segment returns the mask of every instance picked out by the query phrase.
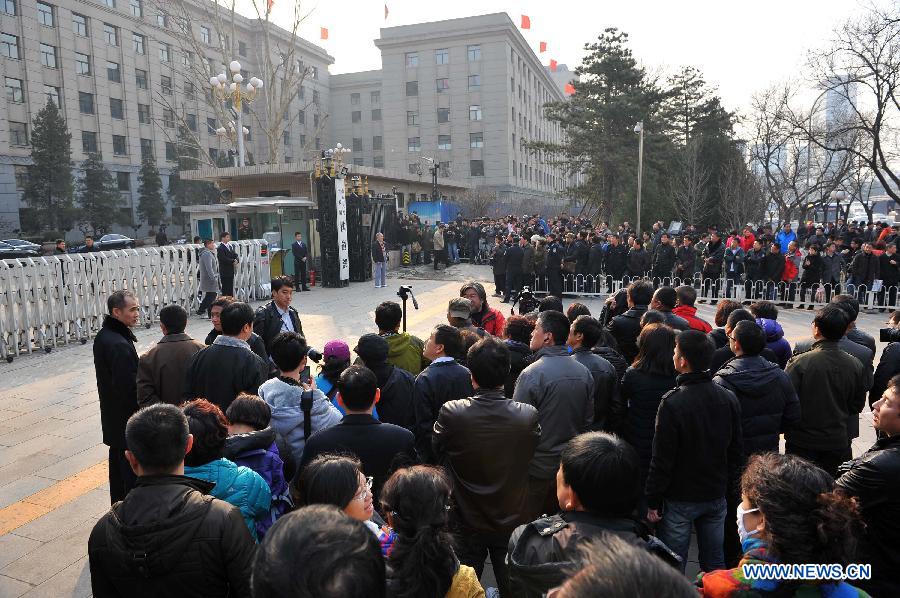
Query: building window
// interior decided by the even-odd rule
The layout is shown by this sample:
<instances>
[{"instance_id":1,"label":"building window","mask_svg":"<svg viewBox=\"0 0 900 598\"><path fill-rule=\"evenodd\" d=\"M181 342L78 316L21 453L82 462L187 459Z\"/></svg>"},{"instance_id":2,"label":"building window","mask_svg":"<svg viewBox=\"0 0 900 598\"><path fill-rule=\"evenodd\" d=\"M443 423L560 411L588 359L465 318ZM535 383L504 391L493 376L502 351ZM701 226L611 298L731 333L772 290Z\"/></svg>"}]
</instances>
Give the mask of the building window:
<instances>
[{"instance_id":1,"label":"building window","mask_svg":"<svg viewBox=\"0 0 900 598\"><path fill-rule=\"evenodd\" d=\"M437 78L436 81L436 89L437 93L442 93L449 89L449 78Z\"/></svg>"},{"instance_id":2,"label":"building window","mask_svg":"<svg viewBox=\"0 0 900 598\"><path fill-rule=\"evenodd\" d=\"M115 82L121 82L121 72L120 65L117 63L108 61L106 65L107 71L108 80Z\"/></svg>"},{"instance_id":3,"label":"building window","mask_svg":"<svg viewBox=\"0 0 900 598\"><path fill-rule=\"evenodd\" d=\"M468 87L470 90L480 88L480 74L473 74L468 76Z\"/></svg>"},{"instance_id":4,"label":"building window","mask_svg":"<svg viewBox=\"0 0 900 598\"><path fill-rule=\"evenodd\" d=\"M418 115L418 111L407 111L407 126L416 126L419 124Z\"/></svg>"},{"instance_id":5,"label":"building window","mask_svg":"<svg viewBox=\"0 0 900 598\"><path fill-rule=\"evenodd\" d=\"M168 161L176 161L177 155L175 149L175 144L171 142L165 142L165 159Z\"/></svg>"},{"instance_id":6,"label":"building window","mask_svg":"<svg viewBox=\"0 0 900 598\"><path fill-rule=\"evenodd\" d=\"M416 152L421 150L421 144L420 137L409 137L408 140L408 152Z\"/></svg>"},{"instance_id":7,"label":"building window","mask_svg":"<svg viewBox=\"0 0 900 598\"><path fill-rule=\"evenodd\" d=\"M301 134L299 140L300 146L304 148L306 147L306 136L305 134Z\"/></svg>"},{"instance_id":8,"label":"building window","mask_svg":"<svg viewBox=\"0 0 900 598\"><path fill-rule=\"evenodd\" d=\"M138 104L138 110L139 122L142 124L151 124L151 108L149 104Z\"/></svg>"},{"instance_id":9,"label":"building window","mask_svg":"<svg viewBox=\"0 0 900 598\"><path fill-rule=\"evenodd\" d=\"M219 153L217 148L213 148L212 147L208 148L208 154L210 158L210 159L215 165L218 161Z\"/></svg>"},{"instance_id":10,"label":"building window","mask_svg":"<svg viewBox=\"0 0 900 598\"><path fill-rule=\"evenodd\" d=\"M90 76L91 74L90 59L89 55L76 52L75 55L75 70L78 75Z\"/></svg>"},{"instance_id":11,"label":"building window","mask_svg":"<svg viewBox=\"0 0 900 598\"><path fill-rule=\"evenodd\" d=\"M442 161L438 163L439 167L439 172L445 177L449 177L451 170L451 162L447 161Z\"/></svg>"},{"instance_id":12,"label":"building window","mask_svg":"<svg viewBox=\"0 0 900 598\"><path fill-rule=\"evenodd\" d=\"M17 146L28 146L28 135L26 123L9 121L10 139L10 144Z\"/></svg>"},{"instance_id":13,"label":"building window","mask_svg":"<svg viewBox=\"0 0 900 598\"><path fill-rule=\"evenodd\" d=\"M161 13L157 13L157 26L164 28L168 28L168 19L166 14L159 12Z\"/></svg>"},{"instance_id":14,"label":"building window","mask_svg":"<svg viewBox=\"0 0 900 598\"><path fill-rule=\"evenodd\" d=\"M481 60L481 45L469 45L467 49L468 61L477 61Z\"/></svg>"},{"instance_id":15,"label":"building window","mask_svg":"<svg viewBox=\"0 0 900 598\"><path fill-rule=\"evenodd\" d=\"M145 38L143 35L136 33L132 33L132 41L133 51L137 54L141 55L145 54Z\"/></svg>"},{"instance_id":16,"label":"building window","mask_svg":"<svg viewBox=\"0 0 900 598\"><path fill-rule=\"evenodd\" d=\"M94 98L93 94L85 92L79 92L79 102L80 112L84 114L94 114Z\"/></svg>"},{"instance_id":17,"label":"building window","mask_svg":"<svg viewBox=\"0 0 900 598\"><path fill-rule=\"evenodd\" d=\"M168 108L163 108L163 124L165 128L175 128L175 116L173 111Z\"/></svg>"},{"instance_id":18,"label":"building window","mask_svg":"<svg viewBox=\"0 0 900 598\"><path fill-rule=\"evenodd\" d=\"M313 96L312 101L314 105L318 106L319 104L319 98L320 100L319 91L317 90L313 90Z\"/></svg>"},{"instance_id":19,"label":"building window","mask_svg":"<svg viewBox=\"0 0 900 598\"><path fill-rule=\"evenodd\" d=\"M148 89L148 74L146 70L136 69L135 74L136 87L140 89Z\"/></svg>"},{"instance_id":20,"label":"building window","mask_svg":"<svg viewBox=\"0 0 900 598\"><path fill-rule=\"evenodd\" d=\"M172 82L171 77L162 75L160 78L160 84L161 92L166 95L172 95Z\"/></svg>"},{"instance_id":21,"label":"building window","mask_svg":"<svg viewBox=\"0 0 900 598\"><path fill-rule=\"evenodd\" d=\"M371 120L374 121L381 121L382 119L382 113L381 109L375 109L371 110Z\"/></svg>"},{"instance_id":22,"label":"building window","mask_svg":"<svg viewBox=\"0 0 900 598\"><path fill-rule=\"evenodd\" d=\"M15 0L0 0L0 11L12 16L16 16L16 5Z\"/></svg>"},{"instance_id":23,"label":"building window","mask_svg":"<svg viewBox=\"0 0 900 598\"><path fill-rule=\"evenodd\" d=\"M378 151L383 149L383 141L382 136L373 136L373 151Z\"/></svg>"},{"instance_id":24,"label":"building window","mask_svg":"<svg viewBox=\"0 0 900 598\"><path fill-rule=\"evenodd\" d=\"M131 187L130 180L130 173L126 172L120 171L116 172L117 186L119 191L130 191Z\"/></svg>"},{"instance_id":25,"label":"building window","mask_svg":"<svg viewBox=\"0 0 900 598\"><path fill-rule=\"evenodd\" d=\"M450 123L450 108L438 108L437 117L438 123Z\"/></svg>"},{"instance_id":26,"label":"building window","mask_svg":"<svg viewBox=\"0 0 900 598\"><path fill-rule=\"evenodd\" d=\"M470 160L470 176L484 176L484 164L483 160Z\"/></svg>"},{"instance_id":27,"label":"building window","mask_svg":"<svg viewBox=\"0 0 900 598\"><path fill-rule=\"evenodd\" d=\"M283 139L283 144L286 146L291 146L292 142L291 138L290 133L288 130L284 130L282 135Z\"/></svg>"},{"instance_id":28,"label":"building window","mask_svg":"<svg viewBox=\"0 0 900 598\"><path fill-rule=\"evenodd\" d=\"M483 133L479 132L480 133L470 133L470 148L483 148Z\"/></svg>"},{"instance_id":29,"label":"building window","mask_svg":"<svg viewBox=\"0 0 900 598\"><path fill-rule=\"evenodd\" d=\"M298 112L298 120L299 124L305 126L305 110L301 109Z\"/></svg>"},{"instance_id":30,"label":"building window","mask_svg":"<svg viewBox=\"0 0 900 598\"><path fill-rule=\"evenodd\" d=\"M122 99L114 98L110 98L110 108L111 116L113 119L124 120L124 107Z\"/></svg>"},{"instance_id":31,"label":"building window","mask_svg":"<svg viewBox=\"0 0 900 598\"><path fill-rule=\"evenodd\" d=\"M105 0L105 2L106 6L112 8L116 8L116 0Z\"/></svg>"},{"instance_id":32,"label":"building window","mask_svg":"<svg viewBox=\"0 0 900 598\"><path fill-rule=\"evenodd\" d=\"M452 150L451 143L451 135L438 135L438 150Z\"/></svg>"},{"instance_id":33,"label":"building window","mask_svg":"<svg viewBox=\"0 0 900 598\"><path fill-rule=\"evenodd\" d=\"M185 119L188 129L193 132L197 132L198 128L198 120L196 114L186 114Z\"/></svg>"},{"instance_id":34,"label":"building window","mask_svg":"<svg viewBox=\"0 0 900 598\"><path fill-rule=\"evenodd\" d=\"M49 27L54 27L55 23L54 18L54 10L52 6L41 2L37 2L38 20L41 25Z\"/></svg>"},{"instance_id":35,"label":"building window","mask_svg":"<svg viewBox=\"0 0 900 598\"><path fill-rule=\"evenodd\" d=\"M319 125L319 113L318 115L317 113L313 115L313 126L316 130L317 129Z\"/></svg>"},{"instance_id":36,"label":"building window","mask_svg":"<svg viewBox=\"0 0 900 598\"><path fill-rule=\"evenodd\" d=\"M88 131L82 131L82 149L84 154L96 153L98 150L97 140L97 136L96 132Z\"/></svg>"},{"instance_id":37,"label":"building window","mask_svg":"<svg viewBox=\"0 0 900 598\"><path fill-rule=\"evenodd\" d=\"M319 71L317 66L311 66L310 69L311 78L316 81L319 77Z\"/></svg>"},{"instance_id":38,"label":"building window","mask_svg":"<svg viewBox=\"0 0 900 598\"><path fill-rule=\"evenodd\" d=\"M22 165L14 165L14 178L17 191L18 190L23 190L27 187L29 180L29 175L28 166Z\"/></svg>"},{"instance_id":39,"label":"building window","mask_svg":"<svg viewBox=\"0 0 900 598\"><path fill-rule=\"evenodd\" d=\"M130 0L130 10L132 15L139 18L143 17L143 11L142 0Z\"/></svg>"},{"instance_id":40,"label":"building window","mask_svg":"<svg viewBox=\"0 0 900 598\"><path fill-rule=\"evenodd\" d=\"M159 51L159 61L167 63L171 61L171 46L168 44L160 44Z\"/></svg>"},{"instance_id":41,"label":"building window","mask_svg":"<svg viewBox=\"0 0 900 598\"><path fill-rule=\"evenodd\" d=\"M517 174L516 160L514 159L512 162L512 175L514 178Z\"/></svg>"},{"instance_id":42,"label":"building window","mask_svg":"<svg viewBox=\"0 0 900 598\"><path fill-rule=\"evenodd\" d=\"M321 149L321 139L318 137L316 137L314 141L314 149L318 150Z\"/></svg>"},{"instance_id":43,"label":"building window","mask_svg":"<svg viewBox=\"0 0 900 598\"><path fill-rule=\"evenodd\" d=\"M449 49L439 49L435 51L435 64L440 65L449 64Z\"/></svg>"},{"instance_id":44,"label":"building window","mask_svg":"<svg viewBox=\"0 0 900 598\"><path fill-rule=\"evenodd\" d=\"M408 169L410 174L416 174L421 175L421 170L420 166L417 162L415 163L409 163L408 165Z\"/></svg>"},{"instance_id":45,"label":"building window","mask_svg":"<svg viewBox=\"0 0 900 598\"><path fill-rule=\"evenodd\" d=\"M384 168L384 157L382 156L375 156L373 160L373 166L376 168Z\"/></svg>"},{"instance_id":46,"label":"building window","mask_svg":"<svg viewBox=\"0 0 900 598\"><path fill-rule=\"evenodd\" d=\"M73 29L74 33L79 36L86 37L89 35L88 30L88 20L85 16L75 13L72 14Z\"/></svg>"},{"instance_id":47,"label":"building window","mask_svg":"<svg viewBox=\"0 0 900 598\"><path fill-rule=\"evenodd\" d=\"M470 121L478 121L482 120L482 111L480 105L470 105L469 112Z\"/></svg>"},{"instance_id":48,"label":"building window","mask_svg":"<svg viewBox=\"0 0 900 598\"><path fill-rule=\"evenodd\" d=\"M352 111L351 116L351 122L353 123L357 123L361 122L361 111Z\"/></svg>"},{"instance_id":49,"label":"building window","mask_svg":"<svg viewBox=\"0 0 900 598\"><path fill-rule=\"evenodd\" d=\"M380 102L380 91L371 91L370 94L370 103L375 104L381 103Z\"/></svg>"},{"instance_id":50,"label":"building window","mask_svg":"<svg viewBox=\"0 0 900 598\"><path fill-rule=\"evenodd\" d=\"M356 157L354 158L353 159L353 165L356 166L364 166L364 159L360 157Z\"/></svg>"},{"instance_id":51,"label":"building window","mask_svg":"<svg viewBox=\"0 0 900 598\"><path fill-rule=\"evenodd\" d=\"M113 135L112 137L113 145L113 149L114 155L121 156L127 155L126 139L125 136Z\"/></svg>"},{"instance_id":52,"label":"building window","mask_svg":"<svg viewBox=\"0 0 900 598\"><path fill-rule=\"evenodd\" d=\"M50 68L57 68L56 49L53 45L43 44L40 44L41 62L43 66Z\"/></svg>"},{"instance_id":53,"label":"building window","mask_svg":"<svg viewBox=\"0 0 900 598\"><path fill-rule=\"evenodd\" d=\"M359 105L360 103L360 94L358 93L351 93L350 96L350 101L351 105Z\"/></svg>"},{"instance_id":54,"label":"building window","mask_svg":"<svg viewBox=\"0 0 900 598\"><path fill-rule=\"evenodd\" d=\"M24 93L22 80L8 77L6 77L5 82L6 98L8 102L15 103L24 103Z\"/></svg>"},{"instance_id":55,"label":"building window","mask_svg":"<svg viewBox=\"0 0 900 598\"><path fill-rule=\"evenodd\" d=\"M0 33L0 55L8 58L19 59L19 53L18 38L19 37L4 33Z\"/></svg>"},{"instance_id":56,"label":"building window","mask_svg":"<svg viewBox=\"0 0 900 598\"><path fill-rule=\"evenodd\" d=\"M352 151L357 152L361 152L363 151L362 144L362 138L353 138L352 143Z\"/></svg>"},{"instance_id":57,"label":"building window","mask_svg":"<svg viewBox=\"0 0 900 598\"><path fill-rule=\"evenodd\" d=\"M246 57L247 55L247 46L245 42L239 40L238 45L238 54L242 57Z\"/></svg>"},{"instance_id":58,"label":"building window","mask_svg":"<svg viewBox=\"0 0 900 598\"><path fill-rule=\"evenodd\" d=\"M108 44L114 46L118 46L118 28L113 25L107 23L103 23L103 28L104 36Z\"/></svg>"},{"instance_id":59,"label":"building window","mask_svg":"<svg viewBox=\"0 0 900 598\"><path fill-rule=\"evenodd\" d=\"M216 128L217 130L216 122L215 118L207 117L207 134L215 134Z\"/></svg>"},{"instance_id":60,"label":"building window","mask_svg":"<svg viewBox=\"0 0 900 598\"><path fill-rule=\"evenodd\" d=\"M210 28L206 26L200 26L200 36L202 43L206 44L210 44L211 36Z\"/></svg>"},{"instance_id":61,"label":"building window","mask_svg":"<svg viewBox=\"0 0 900 598\"><path fill-rule=\"evenodd\" d=\"M154 157L153 152L153 144L152 139L140 138L141 160L149 160Z\"/></svg>"},{"instance_id":62,"label":"building window","mask_svg":"<svg viewBox=\"0 0 900 598\"><path fill-rule=\"evenodd\" d=\"M418 81L407 81L406 84L406 96L409 97L418 96Z\"/></svg>"},{"instance_id":63,"label":"building window","mask_svg":"<svg viewBox=\"0 0 900 598\"><path fill-rule=\"evenodd\" d=\"M301 85L299 88L299 92L298 95L300 99L304 99L306 94L305 93L306 87Z\"/></svg>"},{"instance_id":64,"label":"building window","mask_svg":"<svg viewBox=\"0 0 900 598\"><path fill-rule=\"evenodd\" d=\"M407 68L418 67L418 54L415 52L409 52L405 54L405 63Z\"/></svg>"},{"instance_id":65,"label":"building window","mask_svg":"<svg viewBox=\"0 0 900 598\"><path fill-rule=\"evenodd\" d=\"M182 55L182 62L183 66L187 66L188 67L192 65L194 60L193 53L189 51L185 51ZM248 79L245 75L245 80L249 80Z\"/></svg>"},{"instance_id":66,"label":"building window","mask_svg":"<svg viewBox=\"0 0 900 598\"><path fill-rule=\"evenodd\" d=\"M48 99L54 103L57 107L61 107L60 88L54 86L44 85L44 92Z\"/></svg>"}]
</instances>

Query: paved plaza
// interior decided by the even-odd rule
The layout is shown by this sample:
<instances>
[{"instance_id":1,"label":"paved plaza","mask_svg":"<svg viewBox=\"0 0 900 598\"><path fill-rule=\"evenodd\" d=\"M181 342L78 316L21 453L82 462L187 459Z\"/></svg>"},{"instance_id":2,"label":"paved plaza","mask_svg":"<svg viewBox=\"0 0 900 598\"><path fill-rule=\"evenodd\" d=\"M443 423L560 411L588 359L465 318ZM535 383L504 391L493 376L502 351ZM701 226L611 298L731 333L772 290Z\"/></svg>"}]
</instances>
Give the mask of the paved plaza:
<instances>
[{"instance_id":1,"label":"paved plaza","mask_svg":"<svg viewBox=\"0 0 900 598\"><path fill-rule=\"evenodd\" d=\"M100 417L92 359L91 342L54 349L50 354L37 353L18 357L12 364L0 363L0 598L27 596L87 596L91 595L87 556L87 539L94 523L109 507L106 464L108 449L101 442ZM399 284L412 284L421 309L415 310L409 302L408 330L424 338L434 324L444 321L448 300L457 294L461 282L469 277L488 280L490 268L462 265L435 274L433 278L418 278L432 275L430 267L403 275L403 280L392 274L387 289L373 289L371 283L355 283L343 289L314 288L310 293L295 293L293 301L311 345L321 349L329 339L341 338L353 346L360 335L374 331L374 307L381 301L395 299ZM782 310L779 320L791 342L809 336L812 311ZM868 408L861 415L861 437L854 442L854 454L859 454L875 440ZM162 336L158 327L136 330L139 354L147 350ZM876 337L886 318L885 314L861 314L860 327ZM186 332L202 340L211 327L208 320L192 317ZM601 310L601 300L583 300L597 316ZM711 321L714 308L702 305L698 314ZM508 314L509 307L494 299L494 304ZM486 284L490 294L494 284Z\"/></svg>"}]
</instances>

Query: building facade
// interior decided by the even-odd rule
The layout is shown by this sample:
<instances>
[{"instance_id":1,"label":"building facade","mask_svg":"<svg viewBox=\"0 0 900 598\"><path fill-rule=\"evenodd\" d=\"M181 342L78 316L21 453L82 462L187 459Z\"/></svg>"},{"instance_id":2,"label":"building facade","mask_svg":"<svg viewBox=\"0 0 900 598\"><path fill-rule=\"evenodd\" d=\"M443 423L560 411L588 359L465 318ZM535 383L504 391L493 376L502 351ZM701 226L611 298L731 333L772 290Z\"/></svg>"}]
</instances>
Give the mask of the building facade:
<instances>
[{"instance_id":1,"label":"building facade","mask_svg":"<svg viewBox=\"0 0 900 598\"><path fill-rule=\"evenodd\" d=\"M561 168L546 164L538 154L525 147L529 141L561 142L563 136L559 126L544 117L543 104L565 99L562 86L541 63L507 14L502 13L382 29L376 44L382 55L382 70L332 76L331 115L335 140L353 148L353 164L403 170L430 181L432 164L437 164L439 175L467 180L473 187L496 192L499 202L518 205L541 204L555 197L573 182Z\"/></svg>"},{"instance_id":2,"label":"building facade","mask_svg":"<svg viewBox=\"0 0 900 598\"><path fill-rule=\"evenodd\" d=\"M50 98L61 108L72 137L72 159L77 168L90 152L100 152L121 193L122 232L145 234L148 228L136 221L138 175L143 157L154 157L166 188L175 162L179 128L204 161L207 155L214 162L231 149L231 142L217 137L214 130L223 125L210 103L208 78L225 70L225 64L236 59L250 76L264 77L260 64L263 50L259 31L268 25L258 20L221 14L222 9L205 0L174 0L160 3L141 0L54 1L0 0L0 53L5 89L0 111L0 233L11 236L22 228L22 193L30 160L30 137L33 118ZM319 47L271 25L271 38L278 47L293 44L295 66L306 74L299 92L288 111L292 117L283 137L283 160L294 160L330 140L328 117L329 95L328 67L334 59ZM246 149L254 156L264 158L269 154L267 139L257 129L266 118L264 101L257 101L245 110L244 125L251 129ZM75 228L69 236L81 237Z\"/></svg>"}]
</instances>

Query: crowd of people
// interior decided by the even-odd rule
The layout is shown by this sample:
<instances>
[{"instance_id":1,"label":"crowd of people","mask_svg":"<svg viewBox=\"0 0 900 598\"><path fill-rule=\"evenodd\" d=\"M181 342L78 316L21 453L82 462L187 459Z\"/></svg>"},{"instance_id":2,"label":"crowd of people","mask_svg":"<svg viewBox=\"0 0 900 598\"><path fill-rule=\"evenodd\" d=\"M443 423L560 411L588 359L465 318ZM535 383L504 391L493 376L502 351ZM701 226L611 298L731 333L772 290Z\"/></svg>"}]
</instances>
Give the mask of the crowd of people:
<instances>
[{"instance_id":1,"label":"crowd of people","mask_svg":"<svg viewBox=\"0 0 900 598\"><path fill-rule=\"evenodd\" d=\"M540 215L520 217L464 219L430 225L412 214L401 221L399 245L410 257L409 263L458 263L462 257L473 263L491 263L496 293L507 303L524 285L559 296L563 292L565 276L571 276L580 291L593 280L594 290L612 289L611 281L648 277L661 280L704 279L706 292L733 298L737 287L743 287L745 298L824 303L844 289L861 297L870 291L876 291L880 305L896 305L900 274L900 258L896 257L899 226L882 223L807 223L794 232L789 222L776 232L769 225L747 226L740 230L721 231L714 225L701 230L692 224L669 231L663 222L654 222L649 230L637 233L627 221L613 229L606 223L562 215L549 221Z\"/></svg>"},{"instance_id":2,"label":"crowd of people","mask_svg":"<svg viewBox=\"0 0 900 598\"><path fill-rule=\"evenodd\" d=\"M424 340L401 330L402 307L390 300L375 307L374 327L354 344L333 338L320 353L307 343L299 313L291 306L294 280L272 279L272 302L256 310L226 295L210 300L212 330L203 343L185 333L188 313L175 304L159 311L161 340L142 356L135 349L138 302L130 291L116 291L107 300L108 315L93 345L104 441L108 445L111 510L98 521L87 545L94 596L414 596L418 597L655 595L678 596L890 596L900 592L900 444L900 344L890 344L874 370L875 340L855 326L860 304L853 294L836 294L813 316L809 340L787 343L773 301L719 301L711 324L697 315L693 285L674 288L638 279L607 299L603 315L550 294L531 312L508 316L491 306L483 284L467 281L449 301L445 317ZM871 563L871 579L754 580L743 564ZM868 397L879 440L855 460L850 448ZM684 576L692 533L695 529L701 575L693 583ZM488 559L497 585L480 584ZM893 314L894 339L900 341L900 314Z\"/></svg>"}]
</instances>

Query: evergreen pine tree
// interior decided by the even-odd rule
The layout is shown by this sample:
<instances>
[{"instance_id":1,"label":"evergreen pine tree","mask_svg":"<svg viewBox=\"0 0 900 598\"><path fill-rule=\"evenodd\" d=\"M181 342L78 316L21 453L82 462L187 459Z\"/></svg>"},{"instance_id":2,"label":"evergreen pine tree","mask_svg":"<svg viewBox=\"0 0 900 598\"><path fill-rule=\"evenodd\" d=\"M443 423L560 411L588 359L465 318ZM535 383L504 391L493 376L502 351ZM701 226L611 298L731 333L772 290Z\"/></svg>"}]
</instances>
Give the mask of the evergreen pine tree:
<instances>
[{"instance_id":1,"label":"evergreen pine tree","mask_svg":"<svg viewBox=\"0 0 900 598\"><path fill-rule=\"evenodd\" d=\"M73 192L74 188L72 171L71 148L71 137L64 119L57 106L48 98L47 103L37 114L34 119L31 140L31 151L32 165L28 168L29 178L25 187L23 199L33 213L34 221L44 230L59 231L72 221L74 215Z\"/></svg>"},{"instance_id":2,"label":"evergreen pine tree","mask_svg":"<svg viewBox=\"0 0 900 598\"><path fill-rule=\"evenodd\" d=\"M166 214L165 201L162 191L162 184L155 161L152 157L144 160L138 178L139 184L138 191L139 195L137 212L141 221L145 221L152 227L158 226Z\"/></svg>"},{"instance_id":3,"label":"evergreen pine tree","mask_svg":"<svg viewBox=\"0 0 900 598\"><path fill-rule=\"evenodd\" d=\"M78 194L81 207L81 219L86 235L89 230L95 235L105 234L110 228L112 224L124 222L120 208L120 196L115 182L110 172L106 168L99 153L91 153L82 164L83 175L78 184Z\"/></svg>"}]
</instances>

